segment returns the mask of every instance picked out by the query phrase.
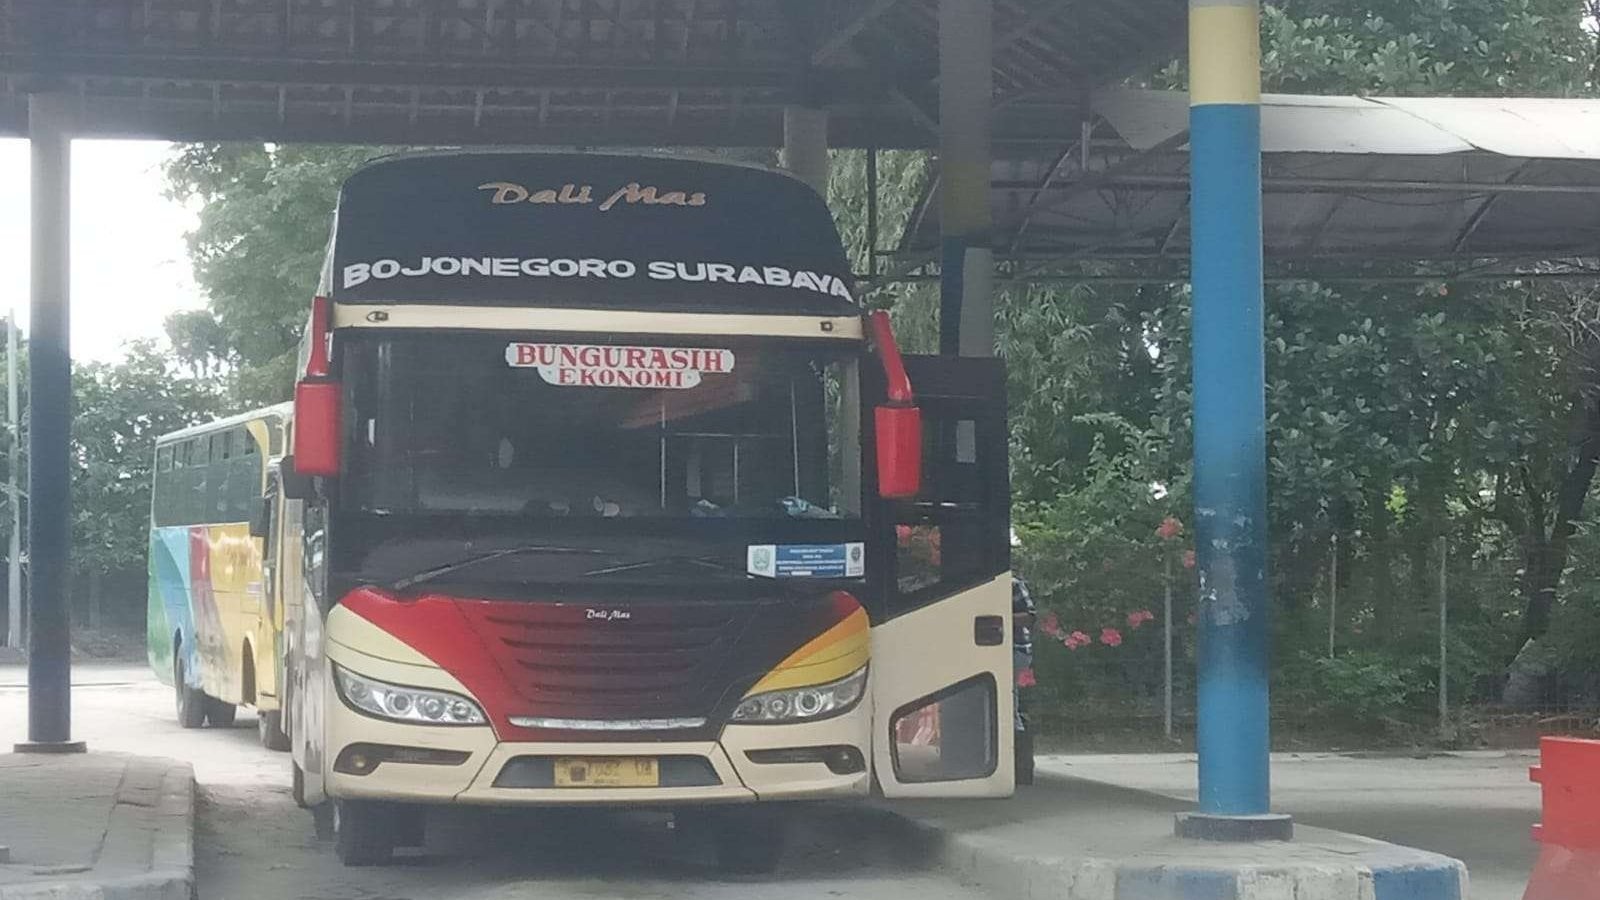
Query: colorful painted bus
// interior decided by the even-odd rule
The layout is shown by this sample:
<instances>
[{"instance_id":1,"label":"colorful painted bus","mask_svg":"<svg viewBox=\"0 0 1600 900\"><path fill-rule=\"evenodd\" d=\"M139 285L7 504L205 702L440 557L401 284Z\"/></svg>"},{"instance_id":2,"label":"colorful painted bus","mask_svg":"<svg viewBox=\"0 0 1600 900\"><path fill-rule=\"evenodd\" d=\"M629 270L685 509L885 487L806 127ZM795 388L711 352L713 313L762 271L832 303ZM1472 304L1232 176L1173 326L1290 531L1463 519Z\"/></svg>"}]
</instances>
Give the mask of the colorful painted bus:
<instances>
[{"instance_id":1,"label":"colorful painted bus","mask_svg":"<svg viewBox=\"0 0 1600 900\"><path fill-rule=\"evenodd\" d=\"M266 488L278 588L283 591L284 706L297 800L331 821L337 852L347 864L380 864L418 834L421 817L441 804L655 806L706 824L727 867L756 871L777 863L786 801L856 797L1006 796L1013 790L1008 478L1003 366L994 360L901 357L886 315L862 310L834 221L821 197L797 178L767 168L684 158L520 152L458 152L388 157L357 172L342 187L319 294L312 304L293 412L293 446Z\"/></svg>"},{"instance_id":2,"label":"colorful painted bus","mask_svg":"<svg viewBox=\"0 0 1600 900\"><path fill-rule=\"evenodd\" d=\"M178 722L186 728L233 726L238 706L254 707L262 743L272 749L287 750L287 739L282 730L279 692L282 676L278 637L283 624L278 592L268 583L273 574L251 525L252 515L258 516L273 460L283 454L293 405L284 404L162 436L156 441L149 545L147 627L148 659L158 678L174 687Z\"/></svg>"}]
</instances>

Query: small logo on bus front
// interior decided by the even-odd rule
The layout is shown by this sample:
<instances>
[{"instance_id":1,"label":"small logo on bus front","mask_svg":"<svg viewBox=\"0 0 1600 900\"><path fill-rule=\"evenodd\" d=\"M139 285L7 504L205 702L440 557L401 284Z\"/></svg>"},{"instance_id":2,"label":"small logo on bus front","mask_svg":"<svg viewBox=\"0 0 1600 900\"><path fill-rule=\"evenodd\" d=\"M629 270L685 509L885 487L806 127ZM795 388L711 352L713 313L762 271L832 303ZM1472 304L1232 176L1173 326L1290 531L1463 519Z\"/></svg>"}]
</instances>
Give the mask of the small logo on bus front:
<instances>
[{"instance_id":1,"label":"small logo on bus front","mask_svg":"<svg viewBox=\"0 0 1600 900\"><path fill-rule=\"evenodd\" d=\"M586 620L612 621L627 620L631 619L631 611L616 609L600 609L588 608L586 612Z\"/></svg>"}]
</instances>

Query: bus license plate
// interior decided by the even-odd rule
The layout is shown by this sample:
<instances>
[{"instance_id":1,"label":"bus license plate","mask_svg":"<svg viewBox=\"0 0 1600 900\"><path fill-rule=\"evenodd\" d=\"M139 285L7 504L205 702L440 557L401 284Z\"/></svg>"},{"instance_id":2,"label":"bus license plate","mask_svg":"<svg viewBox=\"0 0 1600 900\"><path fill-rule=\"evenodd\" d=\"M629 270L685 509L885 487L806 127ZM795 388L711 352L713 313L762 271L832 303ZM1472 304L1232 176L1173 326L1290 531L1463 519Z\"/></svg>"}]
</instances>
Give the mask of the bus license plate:
<instances>
[{"instance_id":1,"label":"bus license plate","mask_svg":"<svg viewBox=\"0 0 1600 900\"><path fill-rule=\"evenodd\" d=\"M613 757L609 758L558 758L554 760L554 783L556 787L655 787L659 785L658 759L650 757Z\"/></svg>"}]
</instances>

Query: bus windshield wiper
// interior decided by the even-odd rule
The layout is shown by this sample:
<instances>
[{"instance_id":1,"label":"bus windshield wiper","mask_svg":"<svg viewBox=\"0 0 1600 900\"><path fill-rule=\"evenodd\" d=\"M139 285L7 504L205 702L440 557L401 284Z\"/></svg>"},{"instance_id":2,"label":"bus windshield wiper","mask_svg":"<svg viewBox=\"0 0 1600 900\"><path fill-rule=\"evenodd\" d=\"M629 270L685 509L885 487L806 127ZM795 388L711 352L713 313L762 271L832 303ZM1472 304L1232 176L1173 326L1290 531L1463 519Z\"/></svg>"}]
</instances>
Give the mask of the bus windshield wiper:
<instances>
[{"instance_id":1,"label":"bus windshield wiper","mask_svg":"<svg viewBox=\"0 0 1600 900\"><path fill-rule=\"evenodd\" d=\"M749 574L742 570L709 557L675 556L665 556L597 569L583 573L583 577L594 577L647 569L670 564L683 564L709 570L735 574L743 577Z\"/></svg>"},{"instance_id":2,"label":"bus windshield wiper","mask_svg":"<svg viewBox=\"0 0 1600 900\"><path fill-rule=\"evenodd\" d=\"M544 545L528 545L524 546L505 548L488 552L422 571L397 581L390 585L391 590L400 590L435 579L439 577L487 562L502 558L519 555L550 554L573 554L604 555L606 551L594 549Z\"/></svg>"}]
</instances>

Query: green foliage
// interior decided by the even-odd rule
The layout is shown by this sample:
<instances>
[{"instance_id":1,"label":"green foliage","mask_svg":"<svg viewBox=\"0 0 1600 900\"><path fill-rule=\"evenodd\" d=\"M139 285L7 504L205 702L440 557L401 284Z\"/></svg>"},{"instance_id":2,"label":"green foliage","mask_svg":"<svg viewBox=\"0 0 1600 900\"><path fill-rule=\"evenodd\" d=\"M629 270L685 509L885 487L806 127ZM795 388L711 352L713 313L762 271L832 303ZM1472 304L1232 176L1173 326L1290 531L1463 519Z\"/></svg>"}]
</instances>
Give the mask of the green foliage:
<instances>
[{"instance_id":1,"label":"green foliage","mask_svg":"<svg viewBox=\"0 0 1600 900\"><path fill-rule=\"evenodd\" d=\"M1359 648L1330 658L1303 651L1281 668L1275 688L1279 703L1306 716L1323 719L1338 727L1378 731L1401 715L1423 709L1437 696L1435 661L1423 654L1411 655Z\"/></svg>"},{"instance_id":2,"label":"green foliage","mask_svg":"<svg viewBox=\"0 0 1600 900\"><path fill-rule=\"evenodd\" d=\"M168 321L169 336L181 359L196 372L228 371L232 406L245 408L286 400L292 388L293 359L321 270L339 186L348 174L381 151L375 148L319 145L199 144L185 146L165 165L170 195L178 200L201 202L199 226L188 238L196 282L207 293L207 310L177 314Z\"/></svg>"},{"instance_id":3,"label":"green foliage","mask_svg":"<svg viewBox=\"0 0 1600 900\"><path fill-rule=\"evenodd\" d=\"M930 154L918 151L881 151L878 155L878 251L892 250L898 245L926 189L934 168ZM840 233L855 273L871 273L871 260L867 210L867 151L847 150L832 153L828 196ZM907 353L936 353L938 346L938 285L926 282L898 282L889 284L868 284L864 302L869 308L891 310L898 341ZM880 270L886 270L891 261L879 260Z\"/></svg>"},{"instance_id":4,"label":"green foliage","mask_svg":"<svg viewBox=\"0 0 1600 900\"><path fill-rule=\"evenodd\" d=\"M1536 282L1445 284L1299 282L1269 285L1266 306L1270 558L1281 703L1352 722L1425 713L1436 689L1437 587L1439 540L1446 537L1450 557L1451 679L1476 699L1494 699L1509 660L1526 639L1540 585L1554 586L1568 557L1562 538L1565 515L1590 487L1573 440L1586 433L1585 405L1600 392L1600 293ZM1190 448L1188 289L1177 285L1136 288L1042 287L1009 290L1001 302L1000 348L1012 367L1013 476L1019 532L1026 536L1016 564L1054 608L1089 620L1157 598L1163 551L1148 538L1159 515L1146 494L1152 481L1173 485L1172 514L1183 517ZM1278 0L1263 14L1264 82L1269 90L1330 94L1593 95L1600 42L1582 23L1600 4L1574 0ZM1600 663L1583 649L1600 643L1600 601L1581 553L1600 557L1600 545L1579 534L1569 557L1576 567L1557 609L1557 642L1568 667ZM1063 697L1137 683L1136 677L1045 645L1039 672L1045 694ZM1338 657L1324 658L1338 538ZM1180 89L1188 76L1176 62L1152 81ZM1405 275L1409 269L1352 264L1352 271Z\"/></svg>"},{"instance_id":5,"label":"green foliage","mask_svg":"<svg viewBox=\"0 0 1600 900\"><path fill-rule=\"evenodd\" d=\"M130 344L123 360L116 363L92 363L75 367L74 373L72 566L80 574L108 574L143 567L147 549L154 440L156 436L213 418L218 412L220 396L209 384L176 373L166 353L153 342L141 341Z\"/></svg>"},{"instance_id":6,"label":"green foliage","mask_svg":"<svg viewBox=\"0 0 1600 900\"><path fill-rule=\"evenodd\" d=\"M1585 32L1582 22L1597 13L1591 0L1270 0L1262 12L1264 87L1287 93L1490 96L1576 96L1594 93L1600 71L1600 55L1592 32ZM1186 79L1182 64L1173 64L1155 81L1179 89Z\"/></svg>"}]
</instances>

